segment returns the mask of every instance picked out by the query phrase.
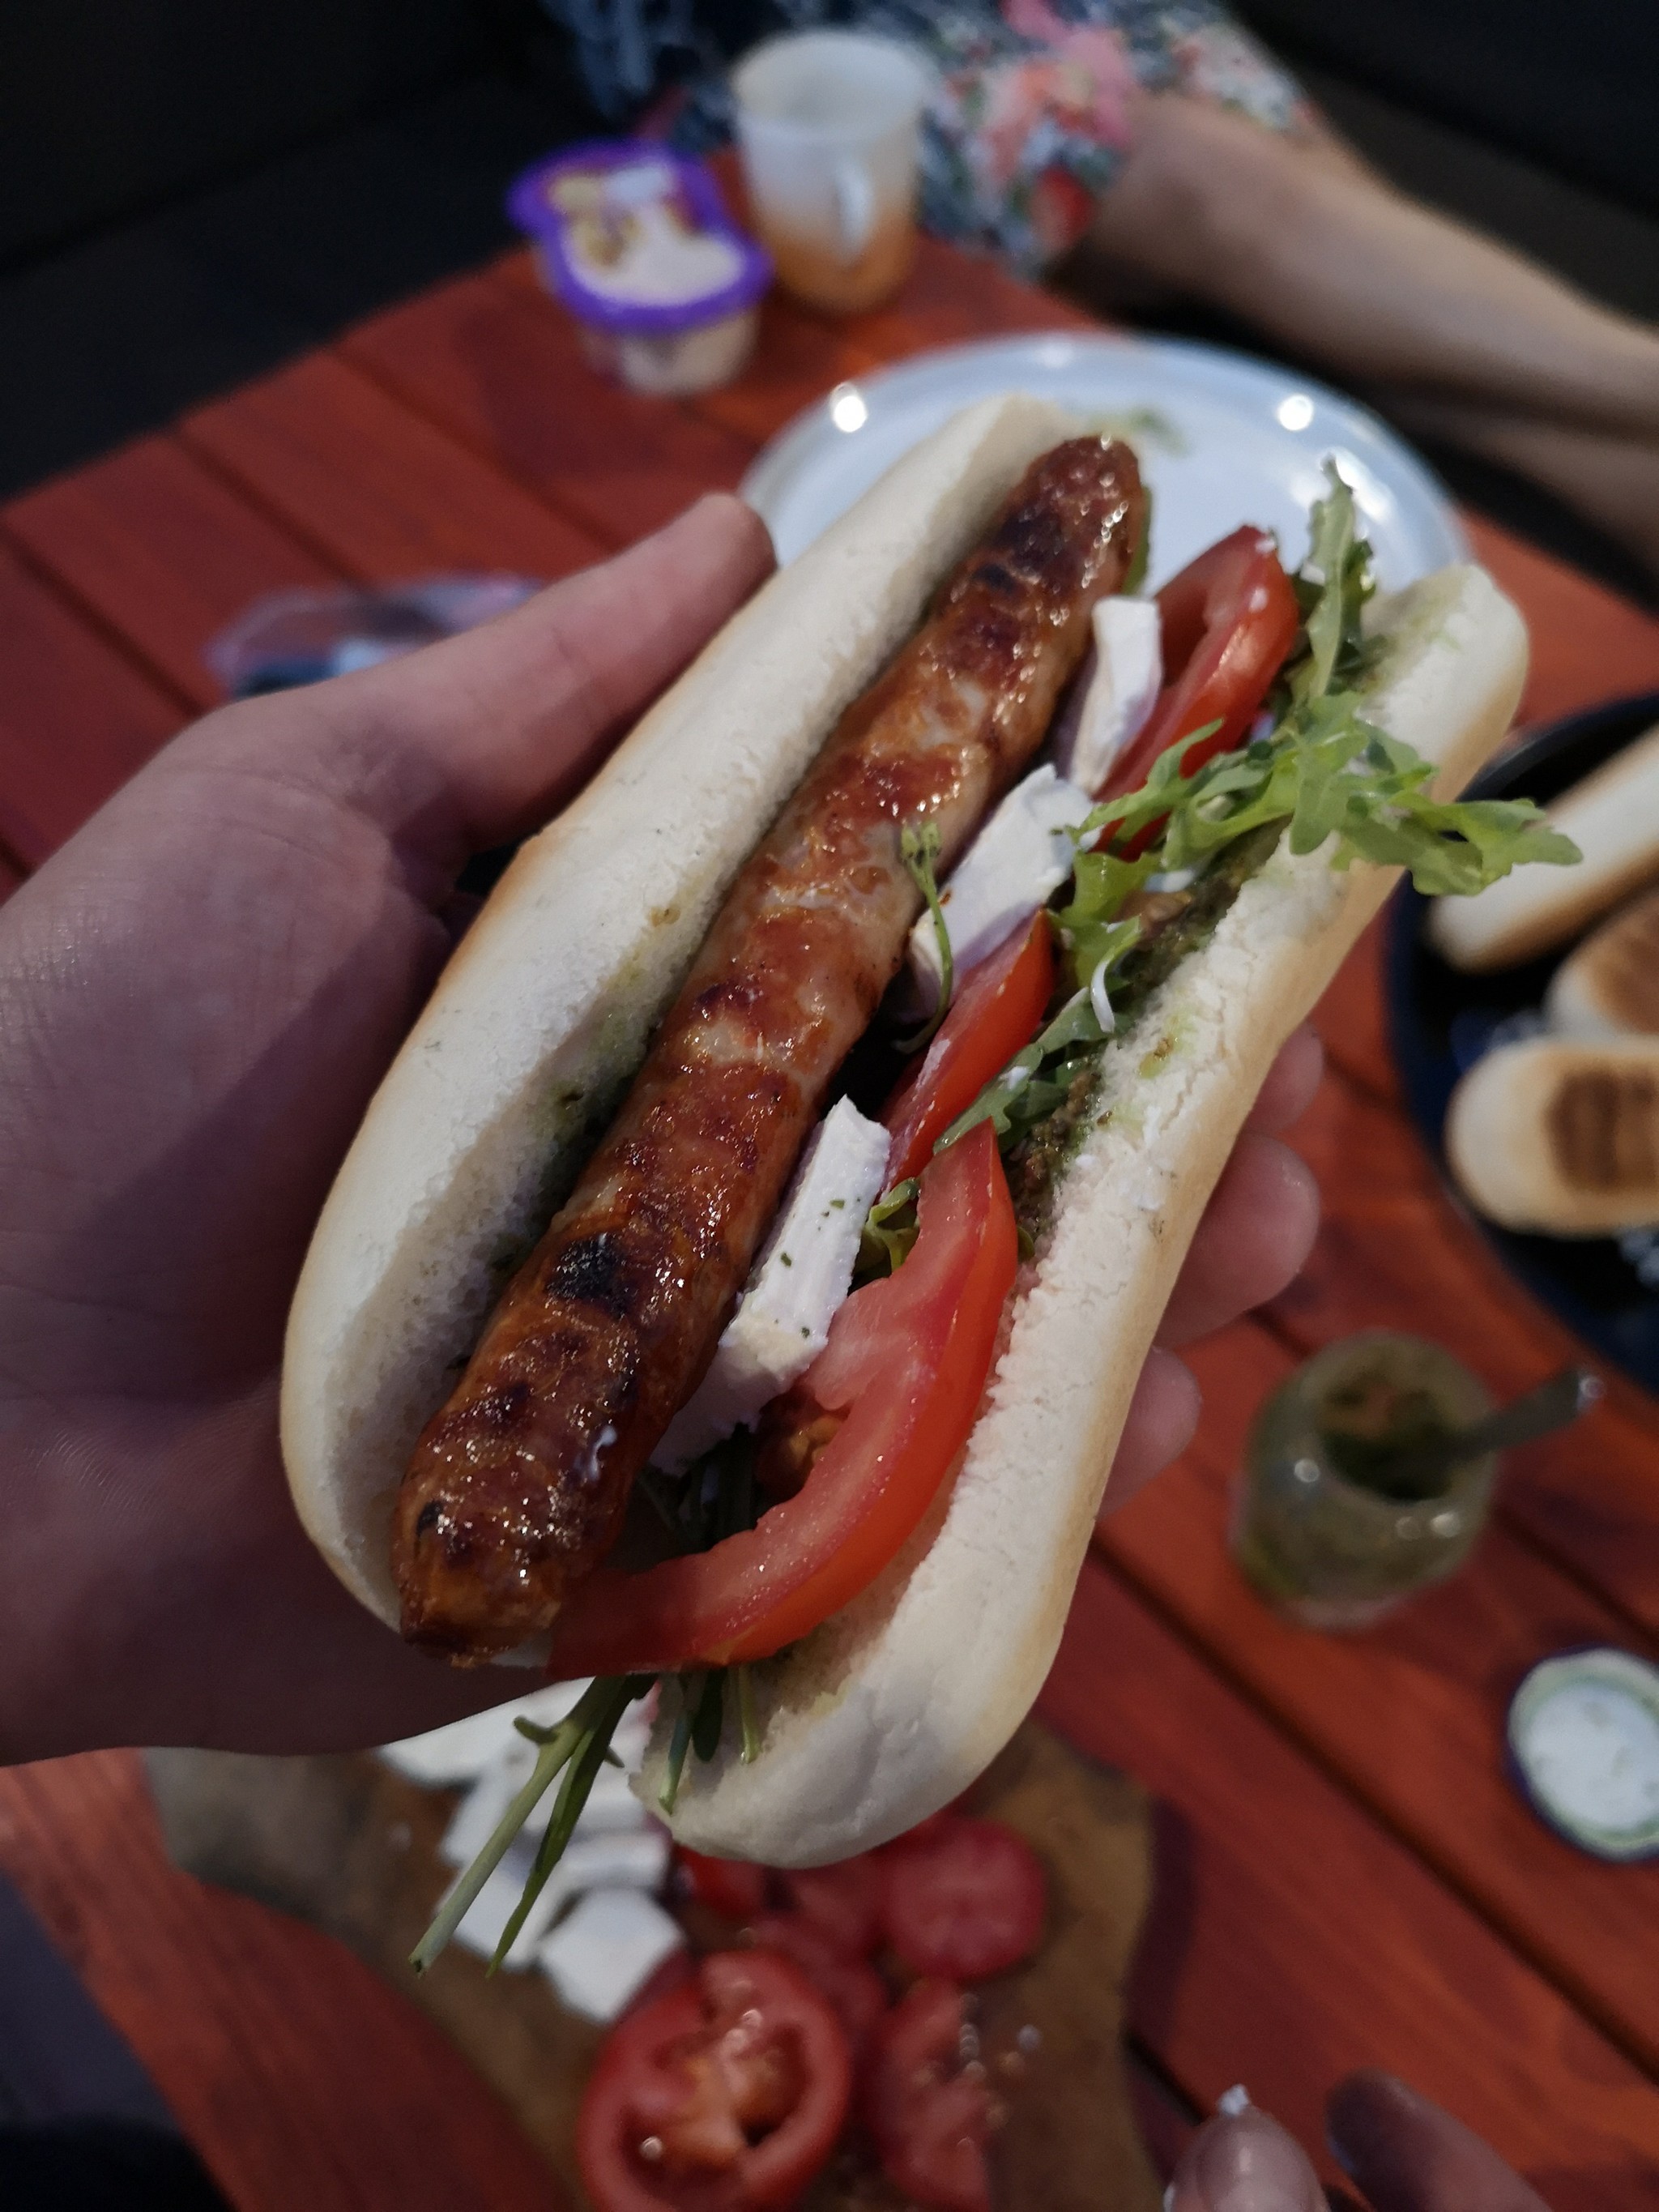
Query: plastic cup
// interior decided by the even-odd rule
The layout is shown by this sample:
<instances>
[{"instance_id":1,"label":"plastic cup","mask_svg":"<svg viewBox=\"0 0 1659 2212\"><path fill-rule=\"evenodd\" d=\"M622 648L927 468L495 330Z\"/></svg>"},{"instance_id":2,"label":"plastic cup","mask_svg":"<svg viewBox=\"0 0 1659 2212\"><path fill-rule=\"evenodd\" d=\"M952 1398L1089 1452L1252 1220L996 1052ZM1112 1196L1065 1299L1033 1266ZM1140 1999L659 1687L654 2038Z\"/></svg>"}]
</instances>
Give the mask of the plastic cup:
<instances>
[{"instance_id":1,"label":"plastic cup","mask_svg":"<svg viewBox=\"0 0 1659 2212\"><path fill-rule=\"evenodd\" d=\"M930 68L920 56L897 41L827 29L781 35L756 47L732 72L737 127L754 226L772 254L779 280L797 299L834 313L854 313L876 306L897 290L913 262L920 119L934 84Z\"/></svg>"}]
</instances>

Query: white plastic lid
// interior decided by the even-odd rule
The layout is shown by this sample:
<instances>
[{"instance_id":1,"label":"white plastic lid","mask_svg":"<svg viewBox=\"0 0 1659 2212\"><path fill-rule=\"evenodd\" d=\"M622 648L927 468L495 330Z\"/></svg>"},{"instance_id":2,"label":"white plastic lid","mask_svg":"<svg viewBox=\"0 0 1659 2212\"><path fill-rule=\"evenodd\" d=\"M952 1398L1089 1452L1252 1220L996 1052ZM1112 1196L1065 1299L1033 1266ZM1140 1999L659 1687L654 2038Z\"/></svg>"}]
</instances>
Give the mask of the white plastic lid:
<instances>
[{"instance_id":1,"label":"white plastic lid","mask_svg":"<svg viewBox=\"0 0 1659 2212\"><path fill-rule=\"evenodd\" d=\"M1564 1654L1540 1663L1526 1676L1511 1701L1508 1723L1509 1748L1523 1787L1539 1814L1564 1837L1595 1856L1623 1862L1659 1855L1659 1667L1626 1651L1605 1646Z\"/></svg>"}]
</instances>

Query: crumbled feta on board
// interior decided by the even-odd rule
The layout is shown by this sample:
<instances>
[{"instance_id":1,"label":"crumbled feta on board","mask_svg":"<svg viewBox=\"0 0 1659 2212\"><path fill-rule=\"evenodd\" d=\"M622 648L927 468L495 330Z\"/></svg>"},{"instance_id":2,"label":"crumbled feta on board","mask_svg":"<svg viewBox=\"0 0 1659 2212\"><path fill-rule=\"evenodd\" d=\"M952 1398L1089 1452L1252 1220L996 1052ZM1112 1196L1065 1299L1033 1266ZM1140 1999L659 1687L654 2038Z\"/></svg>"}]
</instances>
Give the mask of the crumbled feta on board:
<instances>
[{"instance_id":1,"label":"crumbled feta on board","mask_svg":"<svg viewBox=\"0 0 1659 2212\"><path fill-rule=\"evenodd\" d=\"M537 1960L566 2007L601 2025L615 2021L659 1966L684 1943L684 1933L669 1913L640 1890L601 1888L590 1891L538 1948Z\"/></svg>"},{"instance_id":2,"label":"crumbled feta on board","mask_svg":"<svg viewBox=\"0 0 1659 2212\"><path fill-rule=\"evenodd\" d=\"M940 901L958 977L982 960L1040 908L1072 872L1076 848L1068 831L1084 820L1093 804L1089 793L1045 763L1011 790L981 828L941 891ZM937 1003L942 972L936 929L932 914L924 912L912 931L908 946L908 966L923 1004L930 1008Z\"/></svg>"},{"instance_id":3,"label":"crumbled feta on board","mask_svg":"<svg viewBox=\"0 0 1659 2212\"><path fill-rule=\"evenodd\" d=\"M1091 615L1097 664L1060 767L1076 785L1094 794L1100 791L1116 757L1146 724L1164 684L1160 618L1158 602L1113 595L1097 602Z\"/></svg>"},{"instance_id":4,"label":"crumbled feta on board","mask_svg":"<svg viewBox=\"0 0 1659 2212\"><path fill-rule=\"evenodd\" d=\"M739 1426L752 1426L767 1404L798 1378L825 1345L831 1320L848 1293L865 1218L884 1187L890 1143L888 1132L842 1098L811 1138L776 1223L702 1382L673 1419L652 1456L656 1466L676 1474Z\"/></svg>"}]
</instances>

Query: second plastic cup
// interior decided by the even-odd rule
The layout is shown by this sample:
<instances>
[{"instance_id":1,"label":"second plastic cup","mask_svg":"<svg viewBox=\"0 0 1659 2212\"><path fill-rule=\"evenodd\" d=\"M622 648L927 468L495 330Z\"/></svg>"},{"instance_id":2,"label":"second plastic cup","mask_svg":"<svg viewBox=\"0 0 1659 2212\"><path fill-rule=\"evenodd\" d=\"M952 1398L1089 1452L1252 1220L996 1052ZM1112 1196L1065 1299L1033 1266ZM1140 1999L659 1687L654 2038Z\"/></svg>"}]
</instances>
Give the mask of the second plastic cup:
<instances>
[{"instance_id":1,"label":"second plastic cup","mask_svg":"<svg viewBox=\"0 0 1659 2212\"><path fill-rule=\"evenodd\" d=\"M920 119L933 83L924 58L896 41L830 30L781 35L755 48L733 70L737 128L755 226L773 256L780 282L800 301L832 313L854 313L876 306L896 291L913 261Z\"/></svg>"}]
</instances>

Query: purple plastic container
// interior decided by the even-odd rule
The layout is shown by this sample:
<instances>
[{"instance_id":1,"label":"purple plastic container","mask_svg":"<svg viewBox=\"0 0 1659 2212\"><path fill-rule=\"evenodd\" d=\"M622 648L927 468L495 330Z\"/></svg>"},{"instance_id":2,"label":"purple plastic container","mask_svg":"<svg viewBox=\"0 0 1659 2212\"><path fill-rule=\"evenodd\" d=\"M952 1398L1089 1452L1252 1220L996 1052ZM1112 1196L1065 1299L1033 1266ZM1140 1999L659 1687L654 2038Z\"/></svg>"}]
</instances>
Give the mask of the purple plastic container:
<instances>
[{"instance_id":1,"label":"purple plastic container","mask_svg":"<svg viewBox=\"0 0 1659 2212\"><path fill-rule=\"evenodd\" d=\"M533 167L516 181L507 198L507 212L535 246L544 282L575 318L593 366L636 391L671 395L707 390L728 381L740 371L753 345L758 301L772 277L769 257L733 224L708 167L650 141L588 141Z\"/></svg>"}]
</instances>

